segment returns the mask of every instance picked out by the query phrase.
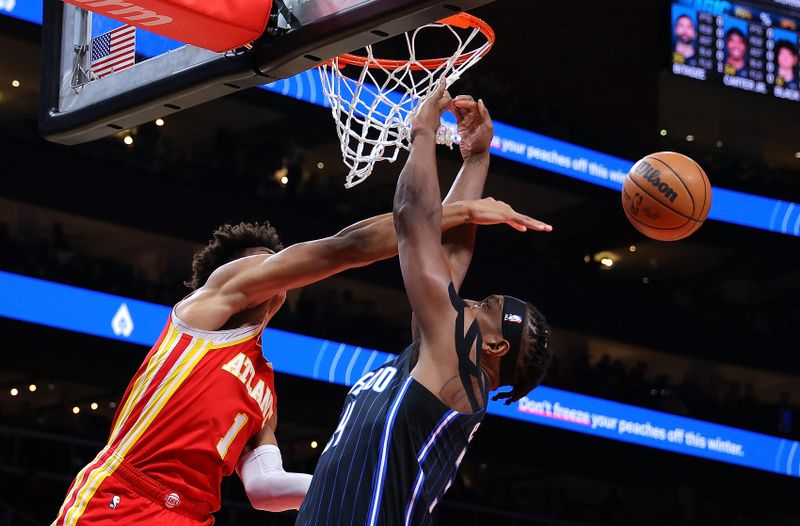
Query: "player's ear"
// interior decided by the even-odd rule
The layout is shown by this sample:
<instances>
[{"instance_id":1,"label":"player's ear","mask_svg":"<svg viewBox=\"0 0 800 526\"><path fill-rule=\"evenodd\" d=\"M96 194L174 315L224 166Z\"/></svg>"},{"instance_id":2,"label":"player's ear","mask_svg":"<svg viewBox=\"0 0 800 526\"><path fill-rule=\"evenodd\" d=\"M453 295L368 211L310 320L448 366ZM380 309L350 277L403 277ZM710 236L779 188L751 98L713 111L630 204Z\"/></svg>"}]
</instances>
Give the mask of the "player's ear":
<instances>
[{"instance_id":1,"label":"player's ear","mask_svg":"<svg viewBox=\"0 0 800 526\"><path fill-rule=\"evenodd\" d=\"M507 340L500 338L499 340L493 341L489 341L485 340L483 345L484 349L484 353L494 357L500 358L507 354L510 348L510 344Z\"/></svg>"}]
</instances>

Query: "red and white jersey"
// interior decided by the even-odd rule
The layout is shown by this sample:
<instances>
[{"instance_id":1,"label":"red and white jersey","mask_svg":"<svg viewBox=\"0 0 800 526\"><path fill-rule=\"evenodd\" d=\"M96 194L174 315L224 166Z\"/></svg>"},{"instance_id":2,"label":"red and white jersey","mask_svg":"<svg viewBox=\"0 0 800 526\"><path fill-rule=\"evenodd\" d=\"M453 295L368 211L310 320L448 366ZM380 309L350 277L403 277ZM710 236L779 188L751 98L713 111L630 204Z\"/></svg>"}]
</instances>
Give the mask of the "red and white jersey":
<instances>
[{"instance_id":1,"label":"red and white jersey","mask_svg":"<svg viewBox=\"0 0 800 526\"><path fill-rule=\"evenodd\" d=\"M79 478L95 477L82 486L86 498L123 460L151 478L206 507L209 514L220 508L220 479L231 474L247 441L260 430L276 409L273 366L263 357L260 339L264 326L253 326L230 330L206 331L192 328L181 321L173 312L169 322L129 385L116 413L106 450L112 452L101 466L95 466L79 474Z\"/></svg>"}]
</instances>

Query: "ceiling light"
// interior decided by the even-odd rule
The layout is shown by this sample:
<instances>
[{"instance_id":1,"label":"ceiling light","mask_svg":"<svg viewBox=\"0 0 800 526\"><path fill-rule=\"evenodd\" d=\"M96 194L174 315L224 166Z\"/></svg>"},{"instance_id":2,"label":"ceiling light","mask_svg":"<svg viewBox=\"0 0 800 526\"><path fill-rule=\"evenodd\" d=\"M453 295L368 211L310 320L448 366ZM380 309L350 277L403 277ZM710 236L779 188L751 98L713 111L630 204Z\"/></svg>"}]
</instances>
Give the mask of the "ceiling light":
<instances>
[{"instance_id":1,"label":"ceiling light","mask_svg":"<svg viewBox=\"0 0 800 526\"><path fill-rule=\"evenodd\" d=\"M112 401L113 402L109 402L108 407L109 405L109 408L113 409L117 407L117 403Z\"/></svg>"},{"instance_id":2,"label":"ceiling light","mask_svg":"<svg viewBox=\"0 0 800 526\"><path fill-rule=\"evenodd\" d=\"M74 414L78 414L80 412L80 408L78 406L74 406L72 409L72 413Z\"/></svg>"},{"instance_id":3,"label":"ceiling light","mask_svg":"<svg viewBox=\"0 0 800 526\"><path fill-rule=\"evenodd\" d=\"M97 410L99 407L98 403L94 402L92 402L90 406L91 409L93 410Z\"/></svg>"},{"instance_id":4,"label":"ceiling light","mask_svg":"<svg viewBox=\"0 0 800 526\"><path fill-rule=\"evenodd\" d=\"M157 126L164 126L165 122L162 118L159 118L155 120L156 127Z\"/></svg>"},{"instance_id":5,"label":"ceiling light","mask_svg":"<svg viewBox=\"0 0 800 526\"><path fill-rule=\"evenodd\" d=\"M718 148L722 148L724 145L723 141L722 140L718 140L716 143L716 145Z\"/></svg>"},{"instance_id":6,"label":"ceiling light","mask_svg":"<svg viewBox=\"0 0 800 526\"><path fill-rule=\"evenodd\" d=\"M316 441L312 441L311 444L310 443L312 449L316 449L318 446L318 442Z\"/></svg>"},{"instance_id":7,"label":"ceiling light","mask_svg":"<svg viewBox=\"0 0 800 526\"><path fill-rule=\"evenodd\" d=\"M637 251L637 246L635 245L630 245L629 247L629 251L632 252L632 253Z\"/></svg>"},{"instance_id":8,"label":"ceiling light","mask_svg":"<svg viewBox=\"0 0 800 526\"><path fill-rule=\"evenodd\" d=\"M589 263L591 261L591 257L589 255L585 255L583 259L585 263Z\"/></svg>"},{"instance_id":9,"label":"ceiling light","mask_svg":"<svg viewBox=\"0 0 800 526\"><path fill-rule=\"evenodd\" d=\"M668 133L666 129L661 129L660 131L660 135L663 137L667 136Z\"/></svg>"},{"instance_id":10,"label":"ceiling light","mask_svg":"<svg viewBox=\"0 0 800 526\"><path fill-rule=\"evenodd\" d=\"M323 162L319 162L318 164L317 162L317 168L321 170L324 169L325 166Z\"/></svg>"},{"instance_id":11,"label":"ceiling light","mask_svg":"<svg viewBox=\"0 0 800 526\"><path fill-rule=\"evenodd\" d=\"M12 80L11 83L12 87L16 88L20 87L21 84L20 81L15 79L16 80Z\"/></svg>"},{"instance_id":12,"label":"ceiling light","mask_svg":"<svg viewBox=\"0 0 800 526\"><path fill-rule=\"evenodd\" d=\"M648 277L643 277L642 279L642 283L645 284L649 284L650 280L650 278Z\"/></svg>"},{"instance_id":13,"label":"ceiling light","mask_svg":"<svg viewBox=\"0 0 800 526\"><path fill-rule=\"evenodd\" d=\"M691 134L690 134L686 136L686 141L689 142L693 142L695 140L695 136Z\"/></svg>"},{"instance_id":14,"label":"ceiling light","mask_svg":"<svg viewBox=\"0 0 800 526\"><path fill-rule=\"evenodd\" d=\"M614 264L614 260L609 257L605 257L600 260L601 265L607 268L611 268Z\"/></svg>"},{"instance_id":15,"label":"ceiling light","mask_svg":"<svg viewBox=\"0 0 800 526\"><path fill-rule=\"evenodd\" d=\"M29 387L29 391L31 392L35 392L37 390L37 386L34 384L30 384Z\"/></svg>"},{"instance_id":16,"label":"ceiling light","mask_svg":"<svg viewBox=\"0 0 800 526\"><path fill-rule=\"evenodd\" d=\"M800 159L800 152L795 152L794 156L796 156L794 157Z\"/></svg>"},{"instance_id":17,"label":"ceiling light","mask_svg":"<svg viewBox=\"0 0 800 526\"><path fill-rule=\"evenodd\" d=\"M18 389L16 388L12 388L10 391L11 396L14 397L18 395L19 393Z\"/></svg>"},{"instance_id":18,"label":"ceiling light","mask_svg":"<svg viewBox=\"0 0 800 526\"><path fill-rule=\"evenodd\" d=\"M288 178L287 176L282 176L280 180L281 184L284 185L288 184L289 179Z\"/></svg>"},{"instance_id":19,"label":"ceiling light","mask_svg":"<svg viewBox=\"0 0 800 526\"><path fill-rule=\"evenodd\" d=\"M123 141L125 144L129 146L133 144L134 140L132 136L128 135L126 135L123 139Z\"/></svg>"}]
</instances>

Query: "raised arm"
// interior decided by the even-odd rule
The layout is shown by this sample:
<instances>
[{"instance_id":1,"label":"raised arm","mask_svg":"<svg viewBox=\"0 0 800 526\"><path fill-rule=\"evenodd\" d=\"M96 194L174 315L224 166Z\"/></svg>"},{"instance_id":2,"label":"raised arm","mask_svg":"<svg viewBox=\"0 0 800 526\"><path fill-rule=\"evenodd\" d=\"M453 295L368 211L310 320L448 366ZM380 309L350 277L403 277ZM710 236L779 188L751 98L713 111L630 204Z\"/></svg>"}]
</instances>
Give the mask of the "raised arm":
<instances>
[{"instance_id":1,"label":"raised arm","mask_svg":"<svg viewBox=\"0 0 800 526\"><path fill-rule=\"evenodd\" d=\"M443 202L445 206L456 202L479 200L483 194L490 162L489 150L493 137L493 126L491 117L482 100L476 101L470 96L465 95L454 98L450 108L457 120L460 140L459 145L463 161L463 165ZM442 242L455 291L459 291L470 266L475 246L477 223L470 222L442 232ZM553 229L548 225L536 219L515 226L518 230L531 229L545 231ZM498 209L512 210L509 206L492 198L482 201ZM412 318L412 332L416 340L419 335L416 318Z\"/></svg>"},{"instance_id":2,"label":"raised arm","mask_svg":"<svg viewBox=\"0 0 800 526\"><path fill-rule=\"evenodd\" d=\"M482 100L476 102L469 94L455 97L450 109L456 116L460 141L459 146L463 161L463 165L443 202L446 205L460 201L480 199L483 194L490 163L490 155L489 151L493 137L493 125L490 114ZM472 259L475 245L476 223L468 223L443 232L442 239L456 291L460 289ZM528 229L542 231L552 231L552 226L537 220L531 220L523 225ZM489 198L494 206L511 208L501 202L497 202Z\"/></svg>"},{"instance_id":3,"label":"raised arm","mask_svg":"<svg viewBox=\"0 0 800 526\"><path fill-rule=\"evenodd\" d=\"M435 159L435 135L443 111L451 102L443 83L418 111L412 124L412 146L408 160L400 175L395 193L394 214L401 268L407 294L413 310L419 336L419 356L413 371L414 378L451 407L460 411L476 411L483 407L486 388L485 378L479 367L480 331L472 309L466 309L453 284L454 279L438 225L442 208ZM532 228L546 231L548 226L529 218L511 226L523 231ZM464 178L453 192L482 190L483 180L473 187ZM492 204L510 207L492 200Z\"/></svg>"},{"instance_id":4,"label":"raised arm","mask_svg":"<svg viewBox=\"0 0 800 526\"><path fill-rule=\"evenodd\" d=\"M242 258L221 266L213 272L206 283L194 294L178 305L178 314L186 322L195 327L206 330L216 330L222 328L234 314L262 304L279 294L319 281L339 272L397 255L397 239L391 214L384 214L351 225L333 236L318 240L296 244L274 255L265 254ZM439 228L444 230L470 222L485 224L507 223L516 227L530 219L488 200L453 203L444 208Z\"/></svg>"},{"instance_id":5,"label":"raised arm","mask_svg":"<svg viewBox=\"0 0 800 526\"><path fill-rule=\"evenodd\" d=\"M463 200L474 200L482 197L490 163L489 149L493 136L493 127L490 115L481 99L476 103L471 96L459 96L454 99L451 108L457 119L463 165L443 203L448 204ZM442 239L455 289L458 292L468 270L474 250L477 224L464 224L443 233Z\"/></svg>"},{"instance_id":6,"label":"raised arm","mask_svg":"<svg viewBox=\"0 0 800 526\"><path fill-rule=\"evenodd\" d=\"M408 297L412 307L419 334L419 356L412 372L414 378L453 409L464 412L474 412L483 408L487 388L479 366L480 332L473 313L465 309L465 305L455 291L440 232L436 227L441 211L441 206L435 155L435 132L442 112L451 102L442 82L434 94L418 111L412 124L412 146L410 155L397 183L394 205L394 213L401 268Z\"/></svg>"},{"instance_id":7,"label":"raised arm","mask_svg":"<svg viewBox=\"0 0 800 526\"><path fill-rule=\"evenodd\" d=\"M442 244L441 230L435 226L440 222L442 209L435 154L435 135L440 123L441 115L452 102L442 82L434 94L420 107L412 122L412 144L410 154L397 182L393 208L395 228L397 232L400 263L407 294L421 332L422 346L442 344L447 348L452 348L452 341L447 342L448 324L452 329L453 310L450 306L449 290L452 280L449 267Z\"/></svg>"}]
</instances>

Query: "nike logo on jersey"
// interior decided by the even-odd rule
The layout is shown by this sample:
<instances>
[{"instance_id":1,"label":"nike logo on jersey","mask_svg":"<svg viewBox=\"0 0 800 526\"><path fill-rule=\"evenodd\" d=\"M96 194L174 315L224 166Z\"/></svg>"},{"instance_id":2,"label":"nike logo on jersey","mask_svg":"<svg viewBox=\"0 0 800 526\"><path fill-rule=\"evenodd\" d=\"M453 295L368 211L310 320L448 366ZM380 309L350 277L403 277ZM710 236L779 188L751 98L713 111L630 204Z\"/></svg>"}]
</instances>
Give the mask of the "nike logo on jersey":
<instances>
[{"instance_id":1,"label":"nike logo on jersey","mask_svg":"<svg viewBox=\"0 0 800 526\"><path fill-rule=\"evenodd\" d=\"M259 379L253 387L253 383L256 373L252 361L243 353L239 353L221 368L230 373L241 381L244 385L250 397L258 403L265 421L272 416L272 404L273 394L271 390L265 383L263 379Z\"/></svg>"}]
</instances>

